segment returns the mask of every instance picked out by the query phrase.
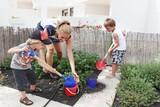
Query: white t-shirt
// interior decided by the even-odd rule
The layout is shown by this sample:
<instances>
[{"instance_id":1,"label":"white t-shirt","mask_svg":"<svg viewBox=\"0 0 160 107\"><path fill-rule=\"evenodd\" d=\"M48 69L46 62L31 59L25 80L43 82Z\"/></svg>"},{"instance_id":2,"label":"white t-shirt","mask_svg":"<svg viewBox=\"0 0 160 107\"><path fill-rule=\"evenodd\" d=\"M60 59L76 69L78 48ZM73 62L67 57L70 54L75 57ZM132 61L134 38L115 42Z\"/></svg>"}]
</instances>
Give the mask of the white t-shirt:
<instances>
[{"instance_id":1,"label":"white t-shirt","mask_svg":"<svg viewBox=\"0 0 160 107\"><path fill-rule=\"evenodd\" d=\"M114 29L116 30L112 33L116 33L118 35L119 45L115 50L126 50L126 37L122 32L120 29Z\"/></svg>"}]
</instances>

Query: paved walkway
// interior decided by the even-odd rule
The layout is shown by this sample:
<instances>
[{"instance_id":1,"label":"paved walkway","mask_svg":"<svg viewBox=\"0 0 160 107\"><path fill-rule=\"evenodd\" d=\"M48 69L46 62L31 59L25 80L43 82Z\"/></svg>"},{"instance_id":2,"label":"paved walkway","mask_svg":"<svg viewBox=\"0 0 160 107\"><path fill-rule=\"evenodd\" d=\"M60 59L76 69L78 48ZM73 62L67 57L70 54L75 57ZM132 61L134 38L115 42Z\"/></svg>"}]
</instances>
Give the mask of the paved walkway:
<instances>
[{"instance_id":1,"label":"paved walkway","mask_svg":"<svg viewBox=\"0 0 160 107\"><path fill-rule=\"evenodd\" d=\"M118 76L115 78L106 78L106 76L108 73L110 68L106 68L108 69L103 70L103 72L101 72L98 78L98 82L102 83L106 85L105 89L99 92L93 93L88 94L88 93L83 94L82 96L77 102L74 106L75 107L111 107L113 103L116 92L116 88L119 82L119 76ZM0 107L27 107L20 103L19 102L18 91L14 89L2 86L0 86ZM38 96L37 96L29 94L30 95L28 95L31 100L33 100L34 104L31 106L29 107L43 107L43 105L49 100ZM70 107L72 106L65 105L61 103L55 101L51 101L47 106L48 107Z\"/></svg>"}]
</instances>

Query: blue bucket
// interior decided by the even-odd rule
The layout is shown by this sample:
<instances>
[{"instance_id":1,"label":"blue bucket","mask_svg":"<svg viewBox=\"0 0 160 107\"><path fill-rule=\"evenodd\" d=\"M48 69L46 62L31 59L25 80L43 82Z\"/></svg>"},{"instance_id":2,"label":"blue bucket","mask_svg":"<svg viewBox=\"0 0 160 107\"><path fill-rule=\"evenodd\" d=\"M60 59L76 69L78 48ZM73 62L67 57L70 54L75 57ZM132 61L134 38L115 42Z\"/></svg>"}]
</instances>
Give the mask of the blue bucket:
<instances>
[{"instance_id":1,"label":"blue bucket","mask_svg":"<svg viewBox=\"0 0 160 107\"><path fill-rule=\"evenodd\" d=\"M96 86L97 82L96 78L88 78L86 81L87 85L92 89L94 89Z\"/></svg>"},{"instance_id":2,"label":"blue bucket","mask_svg":"<svg viewBox=\"0 0 160 107\"><path fill-rule=\"evenodd\" d=\"M65 78L64 87L74 87L76 84L76 82L73 76L68 76L66 77Z\"/></svg>"}]
</instances>

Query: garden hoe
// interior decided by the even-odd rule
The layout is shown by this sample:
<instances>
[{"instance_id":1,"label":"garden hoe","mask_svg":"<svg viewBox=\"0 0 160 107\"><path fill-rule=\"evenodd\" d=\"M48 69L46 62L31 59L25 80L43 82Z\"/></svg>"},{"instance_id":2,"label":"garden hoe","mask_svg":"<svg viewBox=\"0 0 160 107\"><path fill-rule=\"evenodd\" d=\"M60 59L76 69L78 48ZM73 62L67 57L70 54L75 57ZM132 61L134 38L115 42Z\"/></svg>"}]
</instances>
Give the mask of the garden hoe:
<instances>
[{"instance_id":1,"label":"garden hoe","mask_svg":"<svg viewBox=\"0 0 160 107\"><path fill-rule=\"evenodd\" d=\"M96 66L97 70L102 70L106 67L107 63L106 64L105 60L108 56L109 54L108 50L112 47L114 46L113 42L110 47L107 51L107 52L104 57L104 58L96 61Z\"/></svg>"}]
</instances>

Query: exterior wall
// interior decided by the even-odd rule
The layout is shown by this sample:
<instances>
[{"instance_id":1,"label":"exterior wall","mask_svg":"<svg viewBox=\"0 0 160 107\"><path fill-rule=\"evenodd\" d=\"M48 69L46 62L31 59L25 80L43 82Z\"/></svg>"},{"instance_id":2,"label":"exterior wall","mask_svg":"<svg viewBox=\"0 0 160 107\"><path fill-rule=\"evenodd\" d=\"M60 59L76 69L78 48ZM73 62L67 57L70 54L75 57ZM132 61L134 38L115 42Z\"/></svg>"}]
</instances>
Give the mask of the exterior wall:
<instances>
[{"instance_id":1,"label":"exterior wall","mask_svg":"<svg viewBox=\"0 0 160 107\"><path fill-rule=\"evenodd\" d=\"M160 29L160 1L158 0L119 0L121 1L116 0L112 0L111 2L111 6L110 15L111 17L115 18L119 26L128 30L128 31L141 32L145 32L152 33L160 32L159 27Z\"/></svg>"},{"instance_id":2,"label":"exterior wall","mask_svg":"<svg viewBox=\"0 0 160 107\"><path fill-rule=\"evenodd\" d=\"M0 0L1 4L0 2L0 14L1 12L0 21L0 26L5 26L9 25L9 18L11 17L10 13L10 9L9 2L8 0ZM2 2L3 2L3 3L2 4Z\"/></svg>"},{"instance_id":3,"label":"exterior wall","mask_svg":"<svg viewBox=\"0 0 160 107\"><path fill-rule=\"evenodd\" d=\"M0 12L5 14L0 17L0 26L13 26L30 27L35 27L36 24L40 19L45 18L54 18L58 17L62 15L62 9L64 9L63 7L59 8L44 7L40 7L36 9L31 8L33 7L32 2L26 1L27 2L15 0L0 0L4 4L0 4ZM79 17L84 19L81 20L93 21L88 23L98 23L94 20L99 20L103 19L99 17L105 17L107 12L107 15L109 10L108 8L110 7L107 7L99 4L85 4L81 3L73 6L74 10L73 17L72 17L74 22L75 20L74 16L75 17ZM88 19L93 19L91 20ZM97 22L99 23L99 21ZM78 19L79 21L79 18Z\"/></svg>"},{"instance_id":4,"label":"exterior wall","mask_svg":"<svg viewBox=\"0 0 160 107\"><path fill-rule=\"evenodd\" d=\"M86 11L86 15L88 16L93 15L104 15L108 16L109 14L109 6L108 6L104 4L105 5L86 5L86 9L85 7Z\"/></svg>"},{"instance_id":5,"label":"exterior wall","mask_svg":"<svg viewBox=\"0 0 160 107\"><path fill-rule=\"evenodd\" d=\"M73 16L78 17L84 17L85 15L86 10L85 9L86 6L83 4L79 4L74 6L74 11Z\"/></svg>"},{"instance_id":6,"label":"exterior wall","mask_svg":"<svg viewBox=\"0 0 160 107\"><path fill-rule=\"evenodd\" d=\"M157 33L158 32L159 34L160 30L160 0L150 0L149 2L148 13L146 17L147 22L146 20L146 26L145 30L148 32L152 32Z\"/></svg>"},{"instance_id":7,"label":"exterior wall","mask_svg":"<svg viewBox=\"0 0 160 107\"><path fill-rule=\"evenodd\" d=\"M62 9L58 8L48 8L47 16L50 18L54 18L62 15Z\"/></svg>"}]
</instances>

